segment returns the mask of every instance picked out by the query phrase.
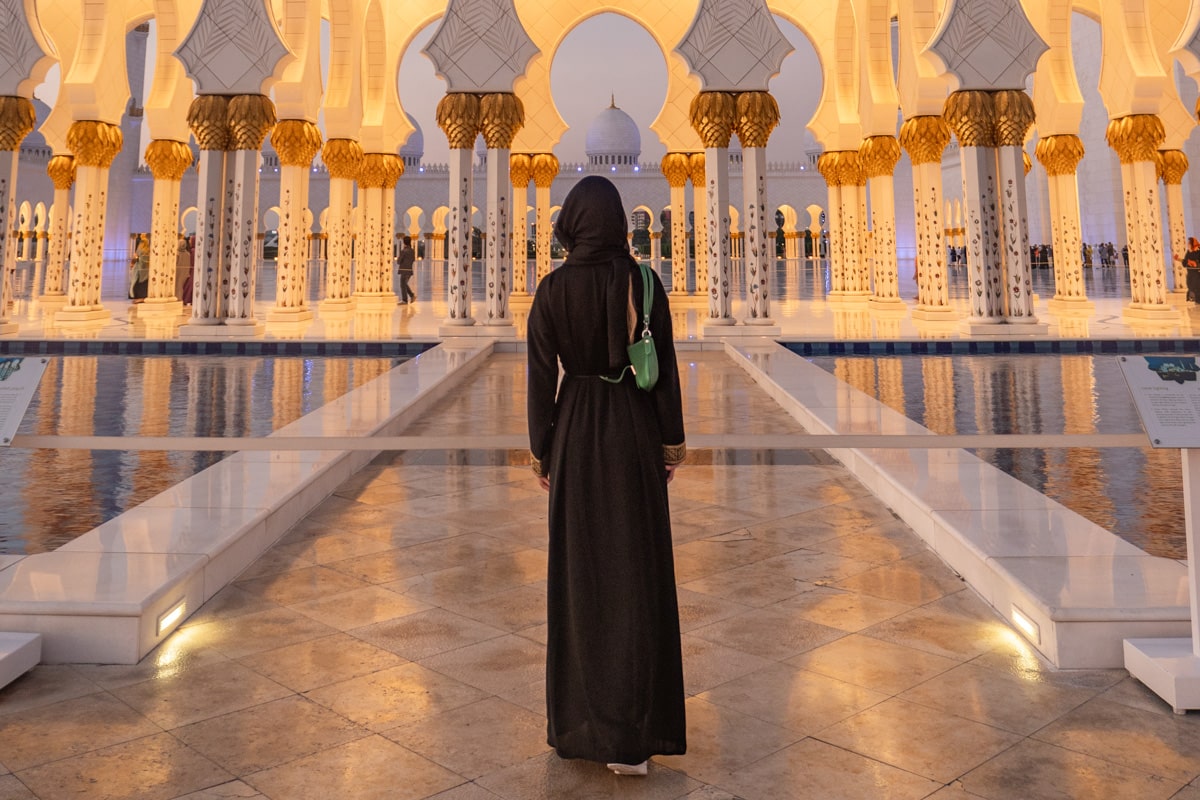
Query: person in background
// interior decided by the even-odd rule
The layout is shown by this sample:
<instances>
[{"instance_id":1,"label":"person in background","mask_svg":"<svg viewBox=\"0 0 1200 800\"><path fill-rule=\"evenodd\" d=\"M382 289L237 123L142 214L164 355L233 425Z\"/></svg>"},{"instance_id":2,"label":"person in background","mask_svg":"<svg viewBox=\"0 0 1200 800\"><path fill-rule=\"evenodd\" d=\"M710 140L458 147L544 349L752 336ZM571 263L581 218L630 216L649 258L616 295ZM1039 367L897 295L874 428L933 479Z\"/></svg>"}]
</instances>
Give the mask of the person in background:
<instances>
[{"instance_id":1,"label":"person in background","mask_svg":"<svg viewBox=\"0 0 1200 800\"><path fill-rule=\"evenodd\" d=\"M660 377L651 391L640 389L624 368L630 364L626 347L641 331L643 279L626 239L628 221L616 186L601 176L587 176L566 195L554 232L569 252L565 262L540 282L528 319L528 425L533 471L548 494L549 560L547 591L546 695L549 744L560 757L598 761L619 775L645 775L650 756L683 754L687 748L680 633L667 488L685 454L682 399L667 294L654 273L649 325L658 353Z\"/></svg>"},{"instance_id":2,"label":"person in background","mask_svg":"<svg viewBox=\"0 0 1200 800\"><path fill-rule=\"evenodd\" d=\"M144 302L148 294L148 286L150 270L150 257L148 237L144 235L139 235L130 266L130 284L129 297L136 303Z\"/></svg>"},{"instance_id":3,"label":"person in background","mask_svg":"<svg viewBox=\"0 0 1200 800\"><path fill-rule=\"evenodd\" d=\"M412 247L410 236L404 235L401 241L401 248L397 256L397 272L400 277L399 282L401 291L400 304L407 304L416 300L415 293L412 289L410 283L414 273L415 252Z\"/></svg>"}]
</instances>

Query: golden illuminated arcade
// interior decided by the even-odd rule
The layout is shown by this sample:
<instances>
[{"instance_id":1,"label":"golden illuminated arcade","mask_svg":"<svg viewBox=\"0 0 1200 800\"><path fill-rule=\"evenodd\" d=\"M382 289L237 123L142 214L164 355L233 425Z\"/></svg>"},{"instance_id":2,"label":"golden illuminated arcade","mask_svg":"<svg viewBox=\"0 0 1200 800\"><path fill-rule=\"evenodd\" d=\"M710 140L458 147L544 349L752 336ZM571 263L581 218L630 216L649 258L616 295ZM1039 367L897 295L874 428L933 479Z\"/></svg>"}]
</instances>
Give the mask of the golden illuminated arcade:
<instances>
[{"instance_id":1,"label":"golden illuminated arcade","mask_svg":"<svg viewBox=\"0 0 1200 800\"><path fill-rule=\"evenodd\" d=\"M1152 446L1124 382L1130 360L1161 394L1194 390L1200 306L1188 298L1184 252L1198 222L1200 2L1166 0L0 0L0 381L38 368L37 392L0 459L0 798L385 797L460 800L641 796L700 800L1200 797L1200 637L1191 546L1200 458L1186 445ZM524 325L540 281L564 261L552 227L569 188L594 173L614 181L630 218L630 246L670 291L689 455L669 487L686 695L688 754L650 759L644 778L557 756L546 743L547 502L529 468ZM399 302L395 258L403 237L415 243L414 302Z\"/></svg>"}]
</instances>

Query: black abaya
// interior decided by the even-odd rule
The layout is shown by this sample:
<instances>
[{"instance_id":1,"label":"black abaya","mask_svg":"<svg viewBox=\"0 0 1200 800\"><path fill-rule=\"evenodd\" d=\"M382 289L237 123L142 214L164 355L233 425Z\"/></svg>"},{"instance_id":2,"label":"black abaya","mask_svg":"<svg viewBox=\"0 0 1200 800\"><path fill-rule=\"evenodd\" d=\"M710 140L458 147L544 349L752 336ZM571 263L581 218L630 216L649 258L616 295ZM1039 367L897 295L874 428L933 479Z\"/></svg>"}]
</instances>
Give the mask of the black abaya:
<instances>
[{"instance_id":1,"label":"black abaya","mask_svg":"<svg viewBox=\"0 0 1200 800\"><path fill-rule=\"evenodd\" d=\"M625 250L624 217L616 190L601 189L604 204L616 199L620 238L595 246L585 238L603 215L585 186L583 209L568 198L560 215L560 228L576 219L586 236L580 240L569 227L558 234L575 244L566 263L539 283L528 325L529 379L529 425L535 469L550 479L547 677L548 742L563 757L636 764L655 754L681 754L686 748L683 681L665 466L683 458L682 406L666 294L656 276L651 328L659 352L660 379L652 393L637 388L631 375L614 384L600 379L621 372L628 332L625 314L632 280L634 297L641 299L641 275ZM559 359L566 374L556 393Z\"/></svg>"}]
</instances>

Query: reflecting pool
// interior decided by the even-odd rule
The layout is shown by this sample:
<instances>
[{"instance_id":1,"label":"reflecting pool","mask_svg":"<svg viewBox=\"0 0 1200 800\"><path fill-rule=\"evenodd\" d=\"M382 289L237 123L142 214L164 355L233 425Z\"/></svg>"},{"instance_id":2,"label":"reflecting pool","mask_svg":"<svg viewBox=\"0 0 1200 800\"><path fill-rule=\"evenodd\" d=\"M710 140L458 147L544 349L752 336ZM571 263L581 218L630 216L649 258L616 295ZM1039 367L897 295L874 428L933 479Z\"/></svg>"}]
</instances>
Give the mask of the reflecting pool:
<instances>
[{"instance_id":1,"label":"reflecting pool","mask_svg":"<svg viewBox=\"0 0 1200 800\"><path fill-rule=\"evenodd\" d=\"M386 372L405 359L356 357L348 358L166 356L162 357L111 356L52 357L18 433L57 436L264 436ZM223 458L228 453L204 452L106 451L0 448L0 554L30 554L54 549Z\"/></svg>"},{"instance_id":2,"label":"reflecting pool","mask_svg":"<svg viewBox=\"0 0 1200 800\"><path fill-rule=\"evenodd\" d=\"M810 361L938 434L1137 433L1143 429L1115 356L1031 355L835 357L814 357ZM1180 452L1168 448L1072 448L972 450L977 456L1151 554L1174 558L1186 558Z\"/></svg>"}]
</instances>

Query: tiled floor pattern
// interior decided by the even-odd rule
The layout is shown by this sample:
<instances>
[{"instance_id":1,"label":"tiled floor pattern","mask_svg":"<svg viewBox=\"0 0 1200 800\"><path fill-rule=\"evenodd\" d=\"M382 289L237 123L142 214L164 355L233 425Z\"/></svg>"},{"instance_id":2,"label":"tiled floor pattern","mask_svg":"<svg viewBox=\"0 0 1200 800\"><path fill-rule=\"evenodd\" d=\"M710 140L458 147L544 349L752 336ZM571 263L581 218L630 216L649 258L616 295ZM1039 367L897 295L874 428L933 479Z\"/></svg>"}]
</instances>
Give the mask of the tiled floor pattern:
<instances>
[{"instance_id":1,"label":"tiled floor pattern","mask_svg":"<svg viewBox=\"0 0 1200 800\"><path fill-rule=\"evenodd\" d=\"M654 759L648 778L617 778L598 765L560 760L544 745L545 501L526 468L492 452L386 454L349 482L138 666L41 666L0 693L0 800L75 798L364 798L466 800L585 798L744 800L895 798L1116 798L1200 800L1200 717L1179 717L1122 671L1057 672L1047 667L904 526L822 453L771 465L771 454L706 452L679 473L671 491L683 635L690 747L687 756ZM683 371L689 428L693 432L740 434L798 431L796 426L721 353L687 353ZM456 399L416 426L419 433L458 432L467 420L482 434L523 430L524 367L520 355L498 355L480 370Z\"/></svg>"}]
</instances>

